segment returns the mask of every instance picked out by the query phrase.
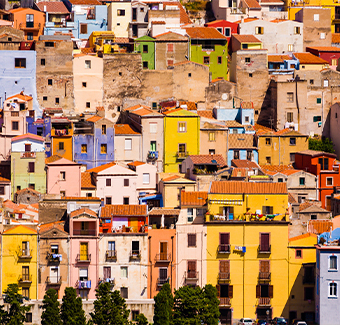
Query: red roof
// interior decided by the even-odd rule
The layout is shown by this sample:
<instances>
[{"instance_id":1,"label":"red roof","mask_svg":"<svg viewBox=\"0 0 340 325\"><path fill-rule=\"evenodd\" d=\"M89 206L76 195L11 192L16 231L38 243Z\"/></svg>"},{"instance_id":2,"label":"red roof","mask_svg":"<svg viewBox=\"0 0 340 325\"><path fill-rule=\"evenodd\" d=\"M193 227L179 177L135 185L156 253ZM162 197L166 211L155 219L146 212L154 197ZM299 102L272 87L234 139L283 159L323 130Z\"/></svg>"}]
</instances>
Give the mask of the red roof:
<instances>
[{"instance_id":1,"label":"red roof","mask_svg":"<svg viewBox=\"0 0 340 325\"><path fill-rule=\"evenodd\" d=\"M103 117L95 115L96 116L93 116L87 119L87 121L95 123L96 122L102 119Z\"/></svg>"},{"instance_id":2,"label":"red roof","mask_svg":"<svg viewBox=\"0 0 340 325\"><path fill-rule=\"evenodd\" d=\"M36 140L42 142L44 142L44 139L41 137L33 134L27 133L26 134L17 136L12 139L11 142L15 142L20 140L30 138L28 139Z\"/></svg>"},{"instance_id":3,"label":"red roof","mask_svg":"<svg viewBox=\"0 0 340 325\"><path fill-rule=\"evenodd\" d=\"M188 157L192 160L193 164L198 165L211 164L215 164L218 166L222 167L227 165L227 164L224 158L219 154L211 155L207 154L209 155L191 155Z\"/></svg>"},{"instance_id":4,"label":"red roof","mask_svg":"<svg viewBox=\"0 0 340 325\"><path fill-rule=\"evenodd\" d=\"M81 173L81 188L88 188L95 189L96 187L96 186L92 181L91 173L86 171L86 172Z\"/></svg>"},{"instance_id":5,"label":"red roof","mask_svg":"<svg viewBox=\"0 0 340 325\"><path fill-rule=\"evenodd\" d=\"M69 2L73 5L102 5L102 3L97 0L69 0Z\"/></svg>"},{"instance_id":6,"label":"red roof","mask_svg":"<svg viewBox=\"0 0 340 325\"><path fill-rule=\"evenodd\" d=\"M239 41L241 43L263 43L253 35L244 35L232 34L232 37Z\"/></svg>"},{"instance_id":7,"label":"red roof","mask_svg":"<svg viewBox=\"0 0 340 325\"><path fill-rule=\"evenodd\" d=\"M70 216L71 218L82 215L83 214L87 214L94 217L97 217L97 213L96 213L90 209L86 208L81 208L71 212Z\"/></svg>"},{"instance_id":8,"label":"red roof","mask_svg":"<svg viewBox=\"0 0 340 325\"><path fill-rule=\"evenodd\" d=\"M208 196L208 192L197 192L199 191L191 192L181 191L181 206L202 206L206 205Z\"/></svg>"},{"instance_id":9,"label":"red roof","mask_svg":"<svg viewBox=\"0 0 340 325\"><path fill-rule=\"evenodd\" d=\"M190 28L186 28L186 32L190 38L195 39L221 39L225 40L228 39L214 28L210 27L192 27Z\"/></svg>"},{"instance_id":10,"label":"red roof","mask_svg":"<svg viewBox=\"0 0 340 325\"><path fill-rule=\"evenodd\" d=\"M243 0L245 4L246 4L248 8L255 9L261 9L261 7L259 3L255 0Z\"/></svg>"},{"instance_id":11,"label":"red roof","mask_svg":"<svg viewBox=\"0 0 340 325\"><path fill-rule=\"evenodd\" d=\"M24 95L23 92L20 93L9 97L6 100L17 98L22 100L25 101L30 101L34 98L30 97L32 96Z\"/></svg>"},{"instance_id":12,"label":"red roof","mask_svg":"<svg viewBox=\"0 0 340 325\"><path fill-rule=\"evenodd\" d=\"M114 125L115 131L115 135L119 135L120 134L124 135L129 134L129 135L136 134L136 135L140 134L140 133L136 131L128 124L116 124Z\"/></svg>"},{"instance_id":13,"label":"red roof","mask_svg":"<svg viewBox=\"0 0 340 325\"><path fill-rule=\"evenodd\" d=\"M211 184L210 193L221 194L287 194L287 190L286 183L251 183L240 181L212 181Z\"/></svg>"},{"instance_id":14,"label":"red roof","mask_svg":"<svg viewBox=\"0 0 340 325\"><path fill-rule=\"evenodd\" d=\"M293 53L294 56L299 60L300 64L327 64L329 63L325 60L321 58L310 53Z\"/></svg>"},{"instance_id":15,"label":"red roof","mask_svg":"<svg viewBox=\"0 0 340 325\"><path fill-rule=\"evenodd\" d=\"M69 14L69 12L63 2L59 1L43 1L41 2L37 2L36 5L40 10L41 11L51 13L65 14Z\"/></svg>"},{"instance_id":16,"label":"red roof","mask_svg":"<svg viewBox=\"0 0 340 325\"><path fill-rule=\"evenodd\" d=\"M335 47L329 46L331 47L321 46L317 46L315 47L308 47L305 49L310 49L315 50L321 52L340 52L340 48L339 47Z\"/></svg>"},{"instance_id":17,"label":"red roof","mask_svg":"<svg viewBox=\"0 0 340 325\"><path fill-rule=\"evenodd\" d=\"M115 166L116 164L116 162L112 162L99 166L95 167L91 169L89 169L85 172L90 173L97 173L108 168L112 166Z\"/></svg>"},{"instance_id":18,"label":"red roof","mask_svg":"<svg viewBox=\"0 0 340 325\"><path fill-rule=\"evenodd\" d=\"M138 216L146 216L147 214L147 206L145 205L105 205L105 206L101 208L101 210L100 217L105 218L113 216L133 216L131 217Z\"/></svg>"},{"instance_id":19,"label":"red roof","mask_svg":"<svg viewBox=\"0 0 340 325\"><path fill-rule=\"evenodd\" d=\"M254 168L259 169L259 165L256 163L252 161L240 159L232 159L231 162L232 166L239 168Z\"/></svg>"}]
</instances>

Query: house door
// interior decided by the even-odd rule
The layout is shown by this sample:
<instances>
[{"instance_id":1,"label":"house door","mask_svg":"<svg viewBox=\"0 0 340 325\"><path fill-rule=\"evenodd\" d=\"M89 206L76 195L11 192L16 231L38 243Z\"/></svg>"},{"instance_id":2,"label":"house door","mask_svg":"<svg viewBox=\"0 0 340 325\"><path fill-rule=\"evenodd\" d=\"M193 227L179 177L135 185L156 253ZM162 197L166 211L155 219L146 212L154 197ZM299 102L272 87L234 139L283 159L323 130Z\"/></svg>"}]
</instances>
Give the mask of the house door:
<instances>
[{"instance_id":1,"label":"house door","mask_svg":"<svg viewBox=\"0 0 340 325\"><path fill-rule=\"evenodd\" d=\"M88 243L80 243L80 260L88 260Z\"/></svg>"},{"instance_id":2,"label":"house door","mask_svg":"<svg viewBox=\"0 0 340 325\"><path fill-rule=\"evenodd\" d=\"M227 280L231 277L229 275L230 269L229 271L230 265L229 260L220 260L219 263L219 273L220 271L219 278L221 280Z\"/></svg>"}]
</instances>

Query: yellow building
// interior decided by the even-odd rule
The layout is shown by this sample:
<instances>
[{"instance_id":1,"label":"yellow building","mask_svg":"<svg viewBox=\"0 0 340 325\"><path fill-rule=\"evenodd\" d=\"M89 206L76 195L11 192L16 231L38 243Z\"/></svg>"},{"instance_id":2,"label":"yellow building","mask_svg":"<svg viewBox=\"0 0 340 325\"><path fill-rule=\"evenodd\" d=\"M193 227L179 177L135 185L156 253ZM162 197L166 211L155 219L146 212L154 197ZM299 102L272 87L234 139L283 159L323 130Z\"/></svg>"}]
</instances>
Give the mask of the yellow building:
<instances>
[{"instance_id":1,"label":"yellow building","mask_svg":"<svg viewBox=\"0 0 340 325\"><path fill-rule=\"evenodd\" d=\"M286 305L288 300L288 264L287 260L288 222L286 218L286 211L288 204L288 197L286 185L282 183L251 183L227 181L211 182L211 186L208 196L208 212L206 216L205 226L207 227L207 282L217 286L220 302L221 324L231 324L239 319L246 317L263 319L281 316L288 317Z\"/></svg>"},{"instance_id":2,"label":"yellow building","mask_svg":"<svg viewBox=\"0 0 340 325\"><path fill-rule=\"evenodd\" d=\"M35 227L29 227L22 225L14 226L4 226L5 229L2 235L2 245L1 249L2 259L2 268L1 272L2 276L1 288L2 294L9 284L17 283L21 289L22 295L30 299L37 299L37 292L38 288L37 283L37 232Z\"/></svg>"},{"instance_id":3,"label":"yellow building","mask_svg":"<svg viewBox=\"0 0 340 325\"><path fill-rule=\"evenodd\" d=\"M129 37L129 27L131 20L132 14L132 10L131 1L124 0L117 2L110 2L108 5L108 30L113 32L118 37L125 37L125 38Z\"/></svg>"},{"instance_id":4,"label":"yellow building","mask_svg":"<svg viewBox=\"0 0 340 325\"><path fill-rule=\"evenodd\" d=\"M164 122L164 172L168 173L173 172L171 173L179 172L179 166L188 155L199 155L200 137L199 138L200 127L200 117L195 113L180 108L164 111L163 114L165 115Z\"/></svg>"},{"instance_id":5,"label":"yellow building","mask_svg":"<svg viewBox=\"0 0 340 325\"><path fill-rule=\"evenodd\" d=\"M313 323L315 319L315 275L316 253L317 235L308 233L291 238L290 237L288 246L289 250L289 275L288 279L289 283L289 300L287 305L289 306L289 317L290 321L294 319L301 319Z\"/></svg>"},{"instance_id":6,"label":"yellow building","mask_svg":"<svg viewBox=\"0 0 340 325\"><path fill-rule=\"evenodd\" d=\"M93 32L92 32L89 38L89 42L90 48L94 48L95 52L101 52L105 54L108 54L119 51L119 45L115 43L116 39L115 40L115 35L113 31L95 31Z\"/></svg>"},{"instance_id":7,"label":"yellow building","mask_svg":"<svg viewBox=\"0 0 340 325\"><path fill-rule=\"evenodd\" d=\"M258 141L259 165L288 165L293 163L295 158L295 153L298 152L308 150L308 136L300 133L296 131L288 129L281 130L276 132L268 128L264 128L257 131Z\"/></svg>"}]
</instances>

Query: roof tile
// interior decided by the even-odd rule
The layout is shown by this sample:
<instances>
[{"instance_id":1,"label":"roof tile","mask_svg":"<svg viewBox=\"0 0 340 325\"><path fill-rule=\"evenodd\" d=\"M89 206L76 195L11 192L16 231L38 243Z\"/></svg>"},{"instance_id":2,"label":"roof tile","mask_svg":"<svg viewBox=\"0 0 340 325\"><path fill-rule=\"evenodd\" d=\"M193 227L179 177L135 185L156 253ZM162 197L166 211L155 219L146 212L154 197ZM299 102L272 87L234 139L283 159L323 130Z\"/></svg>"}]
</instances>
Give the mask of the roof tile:
<instances>
[{"instance_id":1,"label":"roof tile","mask_svg":"<svg viewBox=\"0 0 340 325\"><path fill-rule=\"evenodd\" d=\"M132 135L134 134L139 135L140 133L136 131L128 124L116 124L114 125L115 131L115 135L128 135L126 134Z\"/></svg>"},{"instance_id":2,"label":"roof tile","mask_svg":"<svg viewBox=\"0 0 340 325\"><path fill-rule=\"evenodd\" d=\"M146 216L147 214L147 206L145 205L105 205L105 206L101 208L101 211L100 216L103 218L107 218L113 216Z\"/></svg>"},{"instance_id":3,"label":"roof tile","mask_svg":"<svg viewBox=\"0 0 340 325\"><path fill-rule=\"evenodd\" d=\"M208 192L198 192L200 191L190 192L182 191L181 194L181 206L203 206L207 204Z\"/></svg>"},{"instance_id":4,"label":"roof tile","mask_svg":"<svg viewBox=\"0 0 340 325\"><path fill-rule=\"evenodd\" d=\"M327 64L329 63L325 60L310 53L293 53L294 56L299 60L300 64Z\"/></svg>"},{"instance_id":5,"label":"roof tile","mask_svg":"<svg viewBox=\"0 0 340 325\"><path fill-rule=\"evenodd\" d=\"M94 217L97 217L97 213L96 213L92 210L88 208L82 208L75 210L71 212L70 217L73 218L79 216L83 214L87 214Z\"/></svg>"},{"instance_id":6,"label":"roof tile","mask_svg":"<svg viewBox=\"0 0 340 325\"><path fill-rule=\"evenodd\" d=\"M190 158L194 165L207 164L215 164L220 167L223 167L227 165L227 164L224 158L220 154L216 154L214 155L190 155L189 158Z\"/></svg>"},{"instance_id":7,"label":"roof tile","mask_svg":"<svg viewBox=\"0 0 340 325\"><path fill-rule=\"evenodd\" d=\"M254 144L254 138L253 134L229 134L229 148L252 148L256 147Z\"/></svg>"},{"instance_id":8,"label":"roof tile","mask_svg":"<svg viewBox=\"0 0 340 325\"><path fill-rule=\"evenodd\" d=\"M69 14L69 12L68 10L62 1L40 1L42 2L37 2L36 5L39 9L41 11L51 13L65 14Z\"/></svg>"},{"instance_id":9,"label":"roof tile","mask_svg":"<svg viewBox=\"0 0 340 325\"><path fill-rule=\"evenodd\" d=\"M263 43L253 35L244 35L232 34L232 38L234 38L240 42L241 43Z\"/></svg>"},{"instance_id":10,"label":"roof tile","mask_svg":"<svg viewBox=\"0 0 340 325\"><path fill-rule=\"evenodd\" d=\"M211 184L210 193L221 194L280 194L288 194L287 191L286 183L251 183L240 181L212 181Z\"/></svg>"},{"instance_id":11,"label":"roof tile","mask_svg":"<svg viewBox=\"0 0 340 325\"><path fill-rule=\"evenodd\" d=\"M95 189L96 188L96 184L94 184L92 180L91 173L86 171L82 173L81 174L81 188Z\"/></svg>"},{"instance_id":12,"label":"roof tile","mask_svg":"<svg viewBox=\"0 0 340 325\"><path fill-rule=\"evenodd\" d=\"M247 160L238 159L234 159L231 161L231 165L238 168L253 168L260 169L260 167L256 162Z\"/></svg>"},{"instance_id":13,"label":"roof tile","mask_svg":"<svg viewBox=\"0 0 340 325\"><path fill-rule=\"evenodd\" d=\"M44 142L44 139L40 136L28 133L25 133L27 134L17 136L11 139L13 140L10 141L15 142L23 139L27 139L28 138L33 140L37 140L43 142Z\"/></svg>"},{"instance_id":14,"label":"roof tile","mask_svg":"<svg viewBox=\"0 0 340 325\"><path fill-rule=\"evenodd\" d=\"M191 39L222 39L227 40L227 37L226 37L219 32L218 33L217 29L210 27L189 27L191 28L186 28L186 32Z\"/></svg>"}]
</instances>

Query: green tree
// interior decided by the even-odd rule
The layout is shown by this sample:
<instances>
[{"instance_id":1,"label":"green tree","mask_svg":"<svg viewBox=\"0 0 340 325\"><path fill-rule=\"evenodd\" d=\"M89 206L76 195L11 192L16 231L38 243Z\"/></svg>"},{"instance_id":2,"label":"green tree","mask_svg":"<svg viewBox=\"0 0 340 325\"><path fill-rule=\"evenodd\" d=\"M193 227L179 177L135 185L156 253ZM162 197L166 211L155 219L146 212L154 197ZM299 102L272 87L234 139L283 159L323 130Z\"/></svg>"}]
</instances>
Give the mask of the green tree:
<instances>
[{"instance_id":1,"label":"green tree","mask_svg":"<svg viewBox=\"0 0 340 325\"><path fill-rule=\"evenodd\" d=\"M62 300L61 311L61 319L63 325L86 325L86 319L84 310L82 308L82 298L78 297L75 289L71 287L66 287L64 295Z\"/></svg>"},{"instance_id":2,"label":"green tree","mask_svg":"<svg viewBox=\"0 0 340 325\"><path fill-rule=\"evenodd\" d=\"M127 308L125 301L125 299L121 297L120 292L117 290L113 292L111 290L111 285L105 282L99 285L98 289L96 289L96 299L94 302L94 312L90 314L92 319L93 323L99 325L130 325L131 323L128 319L130 311Z\"/></svg>"},{"instance_id":3,"label":"green tree","mask_svg":"<svg viewBox=\"0 0 340 325\"><path fill-rule=\"evenodd\" d=\"M5 296L4 303L9 304L9 311L7 312L2 309L3 319L3 324L14 325L19 325L24 324L26 316L26 312L32 307L23 305L23 296L17 292L20 290L17 284L9 284L7 288L4 292Z\"/></svg>"},{"instance_id":4,"label":"green tree","mask_svg":"<svg viewBox=\"0 0 340 325\"><path fill-rule=\"evenodd\" d=\"M174 299L172 294L170 285L168 283L164 283L160 291L154 298L155 304L154 315L153 319L154 325L172 325L173 323L173 313Z\"/></svg>"},{"instance_id":5,"label":"green tree","mask_svg":"<svg viewBox=\"0 0 340 325\"><path fill-rule=\"evenodd\" d=\"M331 139L322 137L324 138L320 139L314 138L309 138L309 141L308 146L310 150L322 151L324 152L333 153L335 152L333 143Z\"/></svg>"},{"instance_id":6,"label":"green tree","mask_svg":"<svg viewBox=\"0 0 340 325\"><path fill-rule=\"evenodd\" d=\"M3 305L0 305L0 325L4 325L8 323L8 314Z\"/></svg>"},{"instance_id":7,"label":"green tree","mask_svg":"<svg viewBox=\"0 0 340 325\"><path fill-rule=\"evenodd\" d=\"M58 301L57 291L53 289L49 289L46 293L43 300L43 304L42 308L43 310L41 318L41 325L51 325L49 324L58 325L62 325L62 323L60 315L60 305Z\"/></svg>"},{"instance_id":8,"label":"green tree","mask_svg":"<svg viewBox=\"0 0 340 325\"><path fill-rule=\"evenodd\" d=\"M211 284L207 284L203 289L203 295L202 299L203 299L202 307L203 307L201 312L202 316L202 320L204 324L209 325L218 325L219 321L220 312L219 311L219 300L217 296L217 291L216 287L212 286Z\"/></svg>"},{"instance_id":9,"label":"green tree","mask_svg":"<svg viewBox=\"0 0 340 325\"><path fill-rule=\"evenodd\" d=\"M147 319L143 313L139 314L136 318L136 325L147 325L149 324Z\"/></svg>"}]
</instances>

